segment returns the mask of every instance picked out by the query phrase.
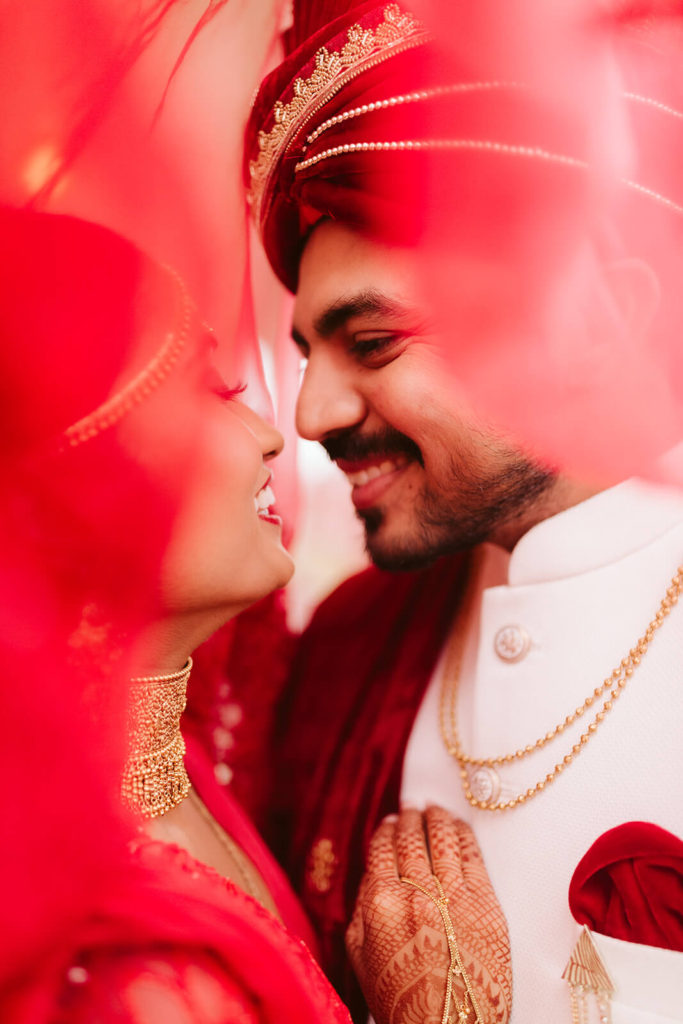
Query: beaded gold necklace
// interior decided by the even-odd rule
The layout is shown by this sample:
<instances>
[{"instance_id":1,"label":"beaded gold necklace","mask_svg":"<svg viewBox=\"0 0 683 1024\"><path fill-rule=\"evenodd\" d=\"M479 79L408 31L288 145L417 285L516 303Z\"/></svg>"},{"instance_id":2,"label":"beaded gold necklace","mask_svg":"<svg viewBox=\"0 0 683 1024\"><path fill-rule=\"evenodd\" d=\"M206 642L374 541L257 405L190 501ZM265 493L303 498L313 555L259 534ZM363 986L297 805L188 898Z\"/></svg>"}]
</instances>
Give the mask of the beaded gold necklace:
<instances>
[{"instance_id":1,"label":"beaded gold necklace","mask_svg":"<svg viewBox=\"0 0 683 1024\"><path fill-rule=\"evenodd\" d=\"M478 759L465 753L459 735L457 715L457 693L467 626L478 589L477 584L478 570L471 571L468 586L457 614L458 627L454 630L445 661L439 711L440 732L447 751L458 764L464 794L468 802L477 809L489 811L511 810L538 795L568 767L594 735L621 695L649 647L655 634L677 602L683 590L683 566L679 566L670 583L656 613L635 645L607 677L586 698L583 703L536 741L507 754ZM597 701L603 703L585 730L567 752L542 779L508 800L497 799L498 783L496 767L525 759L561 736L566 729L581 718ZM471 791L476 771L486 770L491 780L492 790L488 799L480 799Z\"/></svg>"},{"instance_id":2,"label":"beaded gold necklace","mask_svg":"<svg viewBox=\"0 0 683 1024\"><path fill-rule=\"evenodd\" d=\"M186 705L186 694L192 663L191 657L183 669L173 674L133 678L130 682L128 714L129 753L124 770L121 789L123 802L132 810L146 818L153 818L164 814L181 803L190 791L190 783L184 764L185 745L180 730L180 719Z\"/></svg>"}]
</instances>

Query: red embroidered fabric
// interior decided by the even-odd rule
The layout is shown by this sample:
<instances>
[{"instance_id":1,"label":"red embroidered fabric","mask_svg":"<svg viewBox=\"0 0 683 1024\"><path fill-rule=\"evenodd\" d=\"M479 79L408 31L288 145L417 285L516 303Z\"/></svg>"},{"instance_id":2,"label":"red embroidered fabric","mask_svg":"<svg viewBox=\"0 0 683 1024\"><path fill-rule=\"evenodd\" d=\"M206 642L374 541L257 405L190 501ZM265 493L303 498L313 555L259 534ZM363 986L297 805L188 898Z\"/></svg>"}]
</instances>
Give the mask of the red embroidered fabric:
<instances>
[{"instance_id":1,"label":"red embroidered fabric","mask_svg":"<svg viewBox=\"0 0 683 1024\"><path fill-rule=\"evenodd\" d=\"M317 942L316 937L285 875L255 829L250 818L235 797L231 787L223 787L215 778L214 765L204 746L194 737L185 733L187 751L185 761L192 784L209 811L244 852L258 870L277 907L282 919L293 934L304 940L311 951L317 954Z\"/></svg>"},{"instance_id":2,"label":"red embroidered fabric","mask_svg":"<svg viewBox=\"0 0 683 1024\"><path fill-rule=\"evenodd\" d=\"M85 1024L94 1020L111 1024L154 1024L159 1021L176 1020L193 1024L215 1024L228 1021L237 1024L264 1024L277 1021L348 1024L348 1015L302 941L296 939L253 899L175 846L142 840L131 854L139 902L123 904L129 920L110 903L99 921L86 923L87 946L78 954L67 972L56 1021L60 1024ZM118 893L118 900L134 897L135 889ZM155 916L163 911L163 921Z\"/></svg>"}]
</instances>

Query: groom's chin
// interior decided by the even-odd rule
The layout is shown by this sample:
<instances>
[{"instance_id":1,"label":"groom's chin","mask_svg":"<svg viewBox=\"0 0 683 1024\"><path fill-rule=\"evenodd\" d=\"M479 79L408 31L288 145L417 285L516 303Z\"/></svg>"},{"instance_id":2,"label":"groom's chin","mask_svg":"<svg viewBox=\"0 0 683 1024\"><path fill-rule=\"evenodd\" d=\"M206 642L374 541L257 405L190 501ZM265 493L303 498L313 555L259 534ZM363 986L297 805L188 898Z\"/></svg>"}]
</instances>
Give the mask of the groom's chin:
<instances>
[{"instance_id":1,"label":"groom's chin","mask_svg":"<svg viewBox=\"0 0 683 1024\"><path fill-rule=\"evenodd\" d=\"M374 565L379 569L391 572L415 571L431 565L439 556L441 552L432 548L424 543L424 538L410 536L392 537L384 514L381 510L374 508L357 513L365 527L366 550Z\"/></svg>"}]
</instances>

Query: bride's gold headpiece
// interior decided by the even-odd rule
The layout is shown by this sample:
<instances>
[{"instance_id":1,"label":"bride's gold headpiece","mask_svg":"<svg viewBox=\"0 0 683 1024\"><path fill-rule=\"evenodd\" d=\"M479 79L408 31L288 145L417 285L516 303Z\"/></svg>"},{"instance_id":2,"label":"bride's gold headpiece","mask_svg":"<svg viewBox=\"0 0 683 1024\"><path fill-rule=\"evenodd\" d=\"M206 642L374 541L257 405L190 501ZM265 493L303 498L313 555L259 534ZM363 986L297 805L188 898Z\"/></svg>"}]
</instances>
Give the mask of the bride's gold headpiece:
<instances>
[{"instance_id":1,"label":"bride's gold headpiece","mask_svg":"<svg viewBox=\"0 0 683 1024\"><path fill-rule=\"evenodd\" d=\"M182 278L173 270L166 268L172 280L176 307L171 328L166 334L160 348L148 363L123 387L104 401L94 410L67 428L61 436L59 447L63 450L71 449L95 437L116 424L134 407L140 403L166 379L176 364L189 336L192 322L193 304Z\"/></svg>"}]
</instances>

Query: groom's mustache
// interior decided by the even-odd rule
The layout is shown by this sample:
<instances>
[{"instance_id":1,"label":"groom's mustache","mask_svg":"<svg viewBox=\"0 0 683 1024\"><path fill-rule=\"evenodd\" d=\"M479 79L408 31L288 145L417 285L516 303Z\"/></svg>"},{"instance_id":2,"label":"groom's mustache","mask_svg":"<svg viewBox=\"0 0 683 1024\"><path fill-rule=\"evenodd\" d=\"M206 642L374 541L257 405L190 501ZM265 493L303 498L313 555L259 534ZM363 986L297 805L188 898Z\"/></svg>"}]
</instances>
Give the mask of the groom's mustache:
<instances>
[{"instance_id":1,"label":"groom's mustache","mask_svg":"<svg viewBox=\"0 0 683 1024\"><path fill-rule=\"evenodd\" d=\"M343 460L354 462L377 456L404 455L423 466L423 459L419 448L411 439L398 431L389 428L380 432L365 435L354 431L346 432L321 442L332 461Z\"/></svg>"}]
</instances>

